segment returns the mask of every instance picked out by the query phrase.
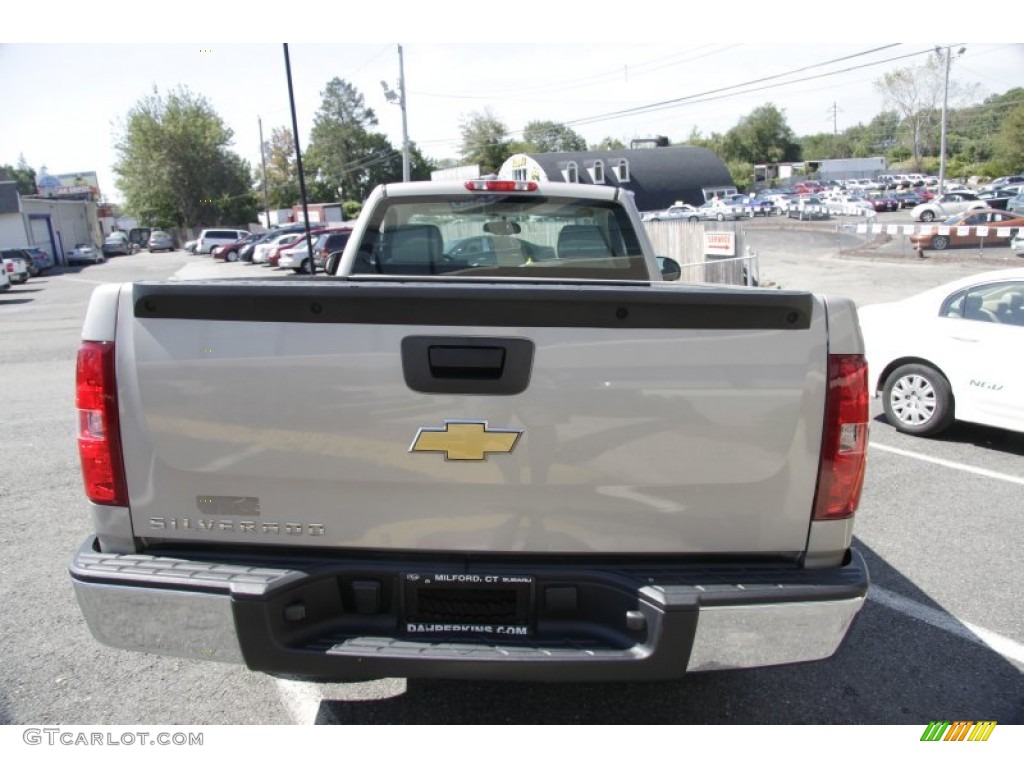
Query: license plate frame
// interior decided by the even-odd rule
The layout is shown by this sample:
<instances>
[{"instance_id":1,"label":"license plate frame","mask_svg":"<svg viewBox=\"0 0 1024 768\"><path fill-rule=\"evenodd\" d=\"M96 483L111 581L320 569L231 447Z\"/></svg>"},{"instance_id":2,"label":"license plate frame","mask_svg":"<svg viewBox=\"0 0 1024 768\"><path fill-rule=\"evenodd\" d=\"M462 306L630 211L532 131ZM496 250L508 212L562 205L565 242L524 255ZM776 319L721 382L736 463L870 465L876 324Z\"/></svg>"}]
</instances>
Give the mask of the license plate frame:
<instances>
[{"instance_id":1,"label":"license plate frame","mask_svg":"<svg viewBox=\"0 0 1024 768\"><path fill-rule=\"evenodd\" d=\"M534 630L535 576L485 573L479 574L426 572L411 572L402 575L402 609L399 628L407 637L433 637L444 636L502 638L506 639L531 637Z\"/></svg>"}]
</instances>

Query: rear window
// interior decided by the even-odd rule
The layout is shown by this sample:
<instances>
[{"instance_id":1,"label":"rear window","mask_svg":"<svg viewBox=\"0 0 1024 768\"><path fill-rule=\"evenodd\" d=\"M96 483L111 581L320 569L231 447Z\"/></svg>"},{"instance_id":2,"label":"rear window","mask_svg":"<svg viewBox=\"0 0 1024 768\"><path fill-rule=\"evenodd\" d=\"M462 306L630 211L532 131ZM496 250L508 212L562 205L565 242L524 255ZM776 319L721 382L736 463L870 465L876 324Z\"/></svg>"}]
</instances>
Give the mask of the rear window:
<instances>
[{"instance_id":1,"label":"rear window","mask_svg":"<svg viewBox=\"0 0 1024 768\"><path fill-rule=\"evenodd\" d=\"M434 195L386 199L376 207L359 249L352 274L427 275L433 274L573 279L647 280L649 275L638 238L625 210L615 202L494 193L469 196Z\"/></svg>"}]
</instances>

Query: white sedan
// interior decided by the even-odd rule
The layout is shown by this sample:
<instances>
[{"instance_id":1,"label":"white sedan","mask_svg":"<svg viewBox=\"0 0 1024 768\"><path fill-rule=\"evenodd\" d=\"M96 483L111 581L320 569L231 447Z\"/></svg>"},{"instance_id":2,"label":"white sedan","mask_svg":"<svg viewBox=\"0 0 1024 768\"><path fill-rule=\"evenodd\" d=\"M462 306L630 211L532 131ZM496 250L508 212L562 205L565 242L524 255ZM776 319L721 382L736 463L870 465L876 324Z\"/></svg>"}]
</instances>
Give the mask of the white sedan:
<instances>
[{"instance_id":1,"label":"white sedan","mask_svg":"<svg viewBox=\"0 0 1024 768\"><path fill-rule=\"evenodd\" d=\"M951 193L947 193L913 208L911 214L915 221L929 222L937 220L943 220L955 214L964 212L971 209L988 207L987 201L980 199L972 192L959 192Z\"/></svg>"},{"instance_id":2,"label":"white sedan","mask_svg":"<svg viewBox=\"0 0 1024 768\"><path fill-rule=\"evenodd\" d=\"M1024 306L1024 267L980 273L939 286L901 301L864 307L858 311L866 348L871 392L881 393L886 417L898 431L923 436L939 434L956 419L1024 433Z\"/></svg>"},{"instance_id":3,"label":"white sedan","mask_svg":"<svg viewBox=\"0 0 1024 768\"><path fill-rule=\"evenodd\" d=\"M88 243L78 243L75 248L66 254L66 260L69 265L74 264L98 264L106 261L104 254Z\"/></svg>"}]
</instances>

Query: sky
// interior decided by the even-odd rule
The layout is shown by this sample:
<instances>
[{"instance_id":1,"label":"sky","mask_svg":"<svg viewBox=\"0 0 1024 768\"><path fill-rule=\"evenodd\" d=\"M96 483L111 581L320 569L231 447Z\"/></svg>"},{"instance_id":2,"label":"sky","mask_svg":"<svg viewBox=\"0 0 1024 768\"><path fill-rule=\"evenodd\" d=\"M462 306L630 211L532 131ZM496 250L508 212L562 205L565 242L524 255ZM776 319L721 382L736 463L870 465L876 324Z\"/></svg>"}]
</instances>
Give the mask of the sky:
<instances>
[{"instance_id":1,"label":"sky","mask_svg":"<svg viewBox=\"0 0 1024 768\"><path fill-rule=\"evenodd\" d=\"M1024 44L1008 42L965 43L938 36L918 43L886 44L878 36L892 27L914 29L915 36L926 35L919 22L880 26L874 18L844 21L827 42L793 41L794 28L770 29L750 18L725 20L696 11L638 13L619 3L581 19L577 7L530 1L498 6L447 0L411 12L405 4L352 10L337 4L303 3L300 22L289 5L258 3L212 11L202 3L184 0L156 25L138 17L138 4L104 3L103 19L79 5L60 1L45 25L27 11L15 10L14 25L0 32L0 102L6 114L0 122L0 163L16 164L21 154L33 168L56 174L95 171L105 197L121 200L113 174L116 138L131 107L156 87L162 94L181 85L206 97L234 134L233 149L259 170L259 119L266 139L274 126L292 126L281 36L287 33L301 144L305 148L323 87L336 76L354 84L378 118L378 129L399 149L402 138L401 108L387 101L381 81L398 90L400 43L403 51L409 137L426 156L439 160L457 157L461 122L489 107L515 135L532 119L565 122L592 144L610 136L622 141L659 135L681 142L695 129L705 135L726 131L757 107L770 102L782 110L796 135L827 132L870 121L885 106L872 81L893 68L921 65L935 44L967 48L952 64L952 80L968 85L972 101L1024 85ZM128 28L141 30L142 45L123 43ZM197 39L197 30L217 29L216 40ZM653 109L612 117L613 113L647 107ZM742 10L748 5L734 1L728 8Z\"/></svg>"}]
</instances>

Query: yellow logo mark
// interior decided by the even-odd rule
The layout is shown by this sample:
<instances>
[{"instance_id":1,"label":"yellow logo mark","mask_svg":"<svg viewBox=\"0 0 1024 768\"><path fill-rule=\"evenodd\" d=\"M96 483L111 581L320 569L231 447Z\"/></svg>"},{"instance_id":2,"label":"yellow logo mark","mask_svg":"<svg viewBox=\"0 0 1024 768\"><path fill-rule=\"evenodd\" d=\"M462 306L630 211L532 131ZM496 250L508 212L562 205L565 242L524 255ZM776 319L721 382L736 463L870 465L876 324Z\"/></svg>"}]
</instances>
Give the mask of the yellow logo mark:
<instances>
[{"instance_id":1,"label":"yellow logo mark","mask_svg":"<svg viewBox=\"0 0 1024 768\"><path fill-rule=\"evenodd\" d=\"M443 428L420 428L410 448L410 452L443 452L446 460L467 461L484 461L489 453L511 453L523 431L512 429L488 429L486 421L446 421Z\"/></svg>"}]
</instances>

